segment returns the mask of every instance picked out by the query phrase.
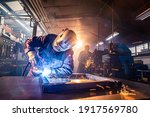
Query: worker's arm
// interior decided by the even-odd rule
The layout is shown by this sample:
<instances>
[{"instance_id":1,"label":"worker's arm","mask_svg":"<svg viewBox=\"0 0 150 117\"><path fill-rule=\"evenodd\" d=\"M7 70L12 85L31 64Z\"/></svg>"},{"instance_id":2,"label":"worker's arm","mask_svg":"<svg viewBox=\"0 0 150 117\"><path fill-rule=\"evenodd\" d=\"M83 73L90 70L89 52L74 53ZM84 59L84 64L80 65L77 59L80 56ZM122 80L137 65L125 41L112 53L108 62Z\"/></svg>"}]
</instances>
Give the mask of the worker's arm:
<instances>
[{"instance_id":1,"label":"worker's arm","mask_svg":"<svg viewBox=\"0 0 150 117\"><path fill-rule=\"evenodd\" d=\"M30 61L31 65L35 67L35 66L39 66L39 62L40 63L35 50L35 47L41 47L43 42L45 38L41 36L42 37L35 37L37 36L33 37L32 39L28 39L25 41L25 45L23 46L25 46L24 50L26 54L27 54L29 58L29 63Z\"/></svg>"},{"instance_id":2,"label":"worker's arm","mask_svg":"<svg viewBox=\"0 0 150 117\"><path fill-rule=\"evenodd\" d=\"M25 48L26 49L24 49L26 54L31 51L35 51L35 47L43 47L43 46L48 44L50 41L51 40L52 40L58 36L54 34L49 34L45 36L40 36L38 37L36 36L31 39L27 39L25 42L25 46L24 44Z\"/></svg>"},{"instance_id":3,"label":"worker's arm","mask_svg":"<svg viewBox=\"0 0 150 117\"><path fill-rule=\"evenodd\" d=\"M63 63L61 67L55 68L51 68L51 75L55 77L66 77L72 74L73 70L73 54L71 53L67 55L66 55Z\"/></svg>"},{"instance_id":4,"label":"worker's arm","mask_svg":"<svg viewBox=\"0 0 150 117\"><path fill-rule=\"evenodd\" d=\"M35 48L36 47L40 47L42 43L42 38L40 37L34 37L31 39L27 39L25 42L25 49L24 49L26 54L28 54L28 52L33 51L35 51L34 47Z\"/></svg>"},{"instance_id":5,"label":"worker's arm","mask_svg":"<svg viewBox=\"0 0 150 117\"><path fill-rule=\"evenodd\" d=\"M52 41L52 38L56 38L56 35L52 34L49 34L45 36L41 36L37 37L36 36L31 39L27 39L25 42L24 48L25 46L24 50L27 55L28 55L29 59L29 60L31 63L32 65L32 63L37 64L38 63L38 59L35 49L35 47L42 47L48 44L51 39Z\"/></svg>"}]
</instances>

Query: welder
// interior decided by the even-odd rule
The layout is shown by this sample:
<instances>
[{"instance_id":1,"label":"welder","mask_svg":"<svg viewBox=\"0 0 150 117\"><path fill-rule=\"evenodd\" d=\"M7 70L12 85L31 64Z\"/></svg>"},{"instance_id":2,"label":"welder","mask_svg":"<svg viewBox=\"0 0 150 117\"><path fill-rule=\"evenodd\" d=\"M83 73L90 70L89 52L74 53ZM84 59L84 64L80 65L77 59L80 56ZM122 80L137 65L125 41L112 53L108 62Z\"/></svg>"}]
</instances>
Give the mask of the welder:
<instances>
[{"instance_id":1,"label":"welder","mask_svg":"<svg viewBox=\"0 0 150 117\"><path fill-rule=\"evenodd\" d=\"M25 52L28 56L29 57L29 61L31 64L31 66L28 76L35 76L46 75L44 74L45 72L48 77L67 77L72 74L73 70L73 52L72 47L76 44L77 40L75 32L73 30L65 29L59 35L53 34L49 34L45 36L41 36L37 37L36 36L31 39L27 39L25 43Z\"/></svg>"}]
</instances>

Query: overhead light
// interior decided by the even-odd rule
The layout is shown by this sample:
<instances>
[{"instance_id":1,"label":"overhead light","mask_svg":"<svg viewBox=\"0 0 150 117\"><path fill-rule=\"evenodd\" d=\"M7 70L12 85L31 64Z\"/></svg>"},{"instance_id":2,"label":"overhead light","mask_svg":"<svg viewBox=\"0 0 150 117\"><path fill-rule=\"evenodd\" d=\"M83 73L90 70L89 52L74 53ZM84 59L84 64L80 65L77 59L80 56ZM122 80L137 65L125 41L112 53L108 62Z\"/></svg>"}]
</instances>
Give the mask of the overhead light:
<instances>
[{"instance_id":1,"label":"overhead light","mask_svg":"<svg viewBox=\"0 0 150 117\"><path fill-rule=\"evenodd\" d=\"M16 21L24 28L29 32L31 31L21 22L20 21L12 16L10 17L13 17L14 20ZM0 4L0 8L4 10L8 15L12 15L12 13L7 10L2 4Z\"/></svg>"},{"instance_id":2,"label":"overhead light","mask_svg":"<svg viewBox=\"0 0 150 117\"><path fill-rule=\"evenodd\" d=\"M100 42L99 45L103 45L104 43L105 42Z\"/></svg>"},{"instance_id":3,"label":"overhead light","mask_svg":"<svg viewBox=\"0 0 150 117\"><path fill-rule=\"evenodd\" d=\"M105 43L103 42L99 42L100 43L96 44L97 48L99 45L103 45Z\"/></svg>"},{"instance_id":4,"label":"overhead light","mask_svg":"<svg viewBox=\"0 0 150 117\"><path fill-rule=\"evenodd\" d=\"M17 22L29 32L31 31L22 23L17 19L15 19Z\"/></svg>"},{"instance_id":5,"label":"overhead light","mask_svg":"<svg viewBox=\"0 0 150 117\"><path fill-rule=\"evenodd\" d=\"M143 42L141 41L136 41L138 42L134 42L131 44L141 44Z\"/></svg>"},{"instance_id":6,"label":"overhead light","mask_svg":"<svg viewBox=\"0 0 150 117\"><path fill-rule=\"evenodd\" d=\"M7 14L11 15L11 13L1 4L0 3L0 8L6 12Z\"/></svg>"},{"instance_id":7,"label":"overhead light","mask_svg":"<svg viewBox=\"0 0 150 117\"><path fill-rule=\"evenodd\" d=\"M19 11L23 10L23 8L21 4L20 5L19 1L10 1L8 2L4 2L14 11Z\"/></svg>"},{"instance_id":8,"label":"overhead light","mask_svg":"<svg viewBox=\"0 0 150 117\"><path fill-rule=\"evenodd\" d=\"M137 16L136 15L136 20L143 20L149 17L150 15L150 8L148 8L148 9L141 13Z\"/></svg>"},{"instance_id":9,"label":"overhead light","mask_svg":"<svg viewBox=\"0 0 150 117\"><path fill-rule=\"evenodd\" d=\"M106 40L107 41L108 41L119 35L119 33L118 32L114 32L114 33L107 37Z\"/></svg>"}]
</instances>

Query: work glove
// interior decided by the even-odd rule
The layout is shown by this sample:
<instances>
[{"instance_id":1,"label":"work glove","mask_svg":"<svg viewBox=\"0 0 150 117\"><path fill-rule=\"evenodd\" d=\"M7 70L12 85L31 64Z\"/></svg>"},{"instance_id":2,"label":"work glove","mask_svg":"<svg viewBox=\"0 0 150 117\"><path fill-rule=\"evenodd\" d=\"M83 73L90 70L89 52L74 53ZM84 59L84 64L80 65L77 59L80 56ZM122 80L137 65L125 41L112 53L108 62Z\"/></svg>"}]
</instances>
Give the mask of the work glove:
<instances>
[{"instance_id":1,"label":"work glove","mask_svg":"<svg viewBox=\"0 0 150 117\"><path fill-rule=\"evenodd\" d=\"M29 58L29 62L31 63L33 75L36 74L34 75L41 74L42 70L42 64L39 58L36 53L37 52L31 51L29 52L27 53L29 54L27 54Z\"/></svg>"},{"instance_id":2,"label":"work glove","mask_svg":"<svg viewBox=\"0 0 150 117\"><path fill-rule=\"evenodd\" d=\"M37 67L41 65L41 63L38 56L37 55L35 51L29 51L31 52L27 52L29 53L27 54L29 58L29 62L31 63L32 67Z\"/></svg>"},{"instance_id":3,"label":"work glove","mask_svg":"<svg viewBox=\"0 0 150 117\"><path fill-rule=\"evenodd\" d=\"M33 76L40 76L41 75L43 70L41 68L33 67L32 68L32 72Z\"/></svg>"}]
</instances>

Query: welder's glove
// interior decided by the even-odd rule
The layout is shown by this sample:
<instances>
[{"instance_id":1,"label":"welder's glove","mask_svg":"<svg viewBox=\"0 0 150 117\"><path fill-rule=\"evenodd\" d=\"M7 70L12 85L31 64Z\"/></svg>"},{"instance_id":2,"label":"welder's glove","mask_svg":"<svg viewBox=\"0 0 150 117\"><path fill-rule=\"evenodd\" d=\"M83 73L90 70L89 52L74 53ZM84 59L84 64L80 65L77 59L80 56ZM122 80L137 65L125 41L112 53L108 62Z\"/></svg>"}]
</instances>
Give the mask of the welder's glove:
<instances>
[{"instance_id":1,"label":"welder's glove","mask_svg":"<svg viewBox=\"0 0 150 117\"><path fill-rule=\"evenodd\" d=\"M32 68L32 74L35 76L40 76L41 75L43 70L41 68L33 67Z\"/></svg>"},{"instance_id":2,"label":"welder's glove","mask_svg":"<svg viewBox=\"0 0 150 117\"><path fill-rule=\"evenodd\" d=\"M41 62L39 58L36 54L37 53L33 51L29 51L31 52L28 52L29 61L34 69L34 67L37 68L41 68L42 63Z\"/></svg>"}]
</instances>

